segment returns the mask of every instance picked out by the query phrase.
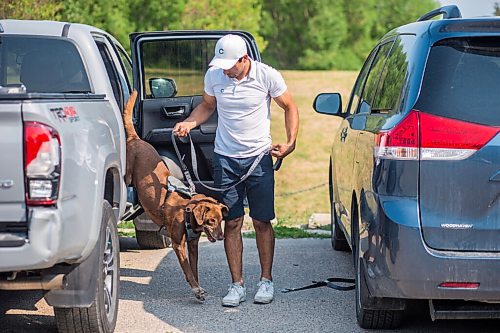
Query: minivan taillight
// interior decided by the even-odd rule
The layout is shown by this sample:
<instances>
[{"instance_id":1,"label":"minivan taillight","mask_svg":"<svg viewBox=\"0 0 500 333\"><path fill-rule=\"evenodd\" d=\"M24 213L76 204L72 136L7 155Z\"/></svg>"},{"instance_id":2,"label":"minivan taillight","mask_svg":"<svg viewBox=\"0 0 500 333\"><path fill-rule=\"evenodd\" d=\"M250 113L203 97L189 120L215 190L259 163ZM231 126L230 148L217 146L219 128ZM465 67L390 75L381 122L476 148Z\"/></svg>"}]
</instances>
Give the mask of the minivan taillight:
<instances>
[{"instance_id":1,"label":"minivan taillight","mask_svg":"<svg viewBox=\"0 0 500 333\"><path fill-rule=\"evenodd\" d=\"M375 149L374 153L375 157L383 159L412 160L418 160L419 156L418 119L418 113L413 111L412 111L397 125L390 130L378 133L375 138Z\"/></svg>"},{"instance_id":2,"label":"minivan taillight","mask_svg":"<svg viewBox=\"0 0 500 333\"><path fill-rule=\"evenodd\" d=\"M38 122L29 122L24 122L24 156L25 164L26 190L26 201L28 205L42 205L46 206L55 204L57 200L58 196L60 173L61 164L59 135L56 130L49 126Z\"/></svg>"},{"instance_id":3,"label":"minivan taillight","mask_svg":"<svg viewBox=\"0 0 500 333\"><path fill-rule=\"evenodd\" d=\"M423 112L418 112L420 120L420 160L459 160L468 158L488 142L499 132L498 128L433 115Z\"/></svg>"},{"instance_id":4,"label":"minivan taillight","mask_svg":"<svg viewBox=\"0 0 500 333\"><path fill-rule=\"evenodd\" d=\"M500 131L499 127L493 127L437 116L416 110L412 110L400 123L390 130L378 133L375 139L375 157L383 159L414 160L460 160L468 158L494 137Z\"/></svg>"}]
</instances>

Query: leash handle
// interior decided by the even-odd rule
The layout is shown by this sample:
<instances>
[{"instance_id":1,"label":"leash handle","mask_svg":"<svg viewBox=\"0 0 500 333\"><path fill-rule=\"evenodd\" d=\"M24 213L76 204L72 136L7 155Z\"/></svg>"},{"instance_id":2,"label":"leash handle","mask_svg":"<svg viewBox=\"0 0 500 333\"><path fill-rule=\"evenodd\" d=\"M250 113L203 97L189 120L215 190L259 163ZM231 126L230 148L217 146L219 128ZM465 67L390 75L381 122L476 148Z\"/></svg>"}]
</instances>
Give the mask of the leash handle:
<instances>
[{"instance_id":1,"label":"leash handle","mask_svg":"<svg viewBox=\"0 0 500 333\"><path fill-rule=\"evenodd\" d=\"M274 171L278 171L280 168L283 160L282 158L278 158L275 163L274 162L273 169Z\"/></svg>"},{"instance_id":2,"label":"leash handle","mask_svg":"<svg viewBox=\"0 0 500 333\"><path fill-rule=\"evenodd\" d=\"M312 280L313 284L298 288L286 288L281 290L282 293L286 293L290 292L303 290L321 287L326 286L333 289L341 291L346 291L355 289L355 279L347 278L339 278L333 277L327 279L323 281L313 281ZM338 285L333 282L344 283L348 285Z\"/></svg>"}]
</instances>

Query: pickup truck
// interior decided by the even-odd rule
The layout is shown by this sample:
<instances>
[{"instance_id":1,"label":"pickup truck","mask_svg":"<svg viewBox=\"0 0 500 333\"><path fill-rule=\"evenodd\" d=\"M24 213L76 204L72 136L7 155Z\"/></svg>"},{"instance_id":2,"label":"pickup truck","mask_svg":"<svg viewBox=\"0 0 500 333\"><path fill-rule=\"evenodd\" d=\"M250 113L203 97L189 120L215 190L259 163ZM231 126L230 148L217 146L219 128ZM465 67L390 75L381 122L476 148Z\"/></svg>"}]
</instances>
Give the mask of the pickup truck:
<instances>
[{"instance_id":1,"label":"pickup truck","mask_svg":"<svg viewBox=\"0 0 500 333\"><path fill-rule=\"evenodd\" d=\"M44 290L46 302L54 308L58 331L113 332L117 318L119 273L119 243L117 223L125 211L127 200L127 189L123 179L125 167L125 135L121 112L131 90L129 81L130 59L120 44L106 32L86 25L44 21L0 20L0 142L2 161L0 165L0 290L18 290L37 289Z\"/></svg>"},{"instance_id":2,"label":"pickup truck","mask_svg":"<svg viewBox=\"0 0 500 333\"><path fill-rule=\"evenodd\" d=\"M124 178L126 148L122 116L123 106L133 88L139 92L134 114L134 121L138 135L155 147L174 176L185 181L171 138L173 125L186 118L201 101L203 79L218 39L228 33L238 34L246 40L249 57L260 62L260 56L253 35L243 31L179 31L136 33L130 34L131 58L117 40L104 31L88 25L48 21L0 20L0 140L3 160L0 166L0 290L44 289L46 302L53 307L59 331L112 332L116 323L118 304L119 262L119 247L117 224L120 220L133 219L138 243L142 248L162 248L168 246L168 240L141 210L134 189L125 187ZM195 180L197 192L211 195L210 191L200 185L200 181L213 186L212 165L217 116L216 111L207 122L190 132L196 150L199 181ZM178 146L184 160L193 175L189 143L178 142Z\"/></svg>"}]
</instances>

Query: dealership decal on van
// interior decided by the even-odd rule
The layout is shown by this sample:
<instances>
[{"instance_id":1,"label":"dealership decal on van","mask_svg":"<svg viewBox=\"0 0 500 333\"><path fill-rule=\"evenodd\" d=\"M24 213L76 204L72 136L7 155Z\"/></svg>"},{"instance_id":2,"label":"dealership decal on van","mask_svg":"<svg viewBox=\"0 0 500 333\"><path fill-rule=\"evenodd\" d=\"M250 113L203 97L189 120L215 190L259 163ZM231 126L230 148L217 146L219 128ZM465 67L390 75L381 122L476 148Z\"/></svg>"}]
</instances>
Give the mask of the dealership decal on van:
<instances>
[{"instance_id":1,"label":"dealership decal on van","mask_svg":"<svg viewBox=\"0 0 500 333\"><path fill-rule=\"evenodd\" d=\"M444 223L440 225L442 228L453 229L472 229L473 227L473 225L471 224L456 224L448 223Z\"/></svg>"}]
</instances>

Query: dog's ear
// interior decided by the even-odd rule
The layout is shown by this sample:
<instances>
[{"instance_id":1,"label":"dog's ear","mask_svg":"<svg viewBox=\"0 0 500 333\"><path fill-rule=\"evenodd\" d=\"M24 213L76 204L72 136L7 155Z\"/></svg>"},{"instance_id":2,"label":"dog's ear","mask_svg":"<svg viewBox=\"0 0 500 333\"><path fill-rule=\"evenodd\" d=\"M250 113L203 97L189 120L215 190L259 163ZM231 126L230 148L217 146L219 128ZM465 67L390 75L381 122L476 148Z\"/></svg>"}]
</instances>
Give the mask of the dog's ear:
<instances>
[{"instance_id":1,"label":"dog's ear","mask_svg":"<svg viewBox=\"0 0 500 333\"><path fill-rule=\"evenodd\" d=\"M203 225L204 220L203 219L203 218L205 214L209 209L210 208L206 205L202 203L197 203L199 204L194 205L194 208L192 208L192 212L195 219L198 225Z\"/></svg>"},{"instance_id":2,"label":"dog's ear","mask_svg":"<svg viewBox=\"0 0 500 333\"><path fill-rule=\"evenodd\" d=\"M220 208L221 208L221 212L223 217L227 217L229 210L227 206L223 204L219 204Z\"/></svg>"}]
</instances>

